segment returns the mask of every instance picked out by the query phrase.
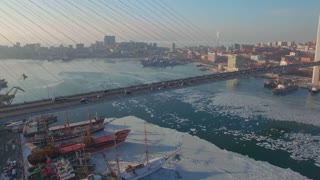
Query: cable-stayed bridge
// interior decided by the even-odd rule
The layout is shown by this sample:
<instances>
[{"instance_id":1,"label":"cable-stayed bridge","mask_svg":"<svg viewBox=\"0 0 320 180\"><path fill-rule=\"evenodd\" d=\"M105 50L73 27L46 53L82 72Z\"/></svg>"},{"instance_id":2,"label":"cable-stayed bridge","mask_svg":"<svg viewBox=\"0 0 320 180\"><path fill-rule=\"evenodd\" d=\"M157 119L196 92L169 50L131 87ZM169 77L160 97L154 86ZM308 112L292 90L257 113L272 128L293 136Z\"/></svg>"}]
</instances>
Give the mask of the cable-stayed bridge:
<instances>
[{"instance_id":1,"label":"cable-stayed bridge","mask_svg":"<svg viewBox=\"0 0 320 180\"><path fill-rule=\"evenodd\" d=\"M70 108L74 108L97 103L102 103L107 101L149 93L155 93L163 91L189 87L207 83L209 83L242 77L265 73L278 73L289 69L310 67L313 66L320 66L320 61L316 62L305 63L297 64L291 64L284 66L278 66L259 68L255 68L246 70L242 70L233 72L229 72L207 75L192 77L160 82L132 86L98 91L61 97L57 100L47 99L25 103L9 105L0 108L0 119L19 118L32 115L37 115L39 114L53 112Z\"/></svg>"},{"instance_id":2,"label":"cable-stayed bridge","mask_svg":"<svg viewBox=\"0 0 320 180\"><path fill-rule=\"evenodd\" d=\"M170 44L174 42L178 47L185 47L191 44L195 45L204 45L209 47L214 45L210 39L215 39L214 35L206 33L186 17L173 8L164 0L145 1L139 0L126 1L120 0L110 0L106 1L100 0L69 0L41 1L31 0L27 1L21 0L13 1L5 0L0 2L0 25L1 29L0 34L0 39L18 49L17 41L26 44L40 43L47 47L37 47L40 48L56 47L61 45L89 44L106 35L111 34L117 37L119 42L127 42L132 40L138 42L148 42L163 43ZM58 101L54 101L47 99L20 104L16 104L5 106L0 108L0 119L11 118L18 118L27 115L33 115L86 105L87 104L98 103L113 99L160 91L180 88L218 81L236 78L242 76L250 76L256 74L271 72L278 72L292 68L298 68L314 66L318 69L319 62L310 62L312 63L294 64L290 64L286 66L280 66L261 68L186 78L149 84L145 84L103 91L91 92L64 97ZM22 71L30 74L43 83L43 86L47 86L46 82L41 81L41 76L35 72L33 72L28 64L22 62L17 69L6 69L7 65L5 61L0 61L0 69L17 82L22 89L25 89L25 84L19 80ZM37 63L38 67L57 80L62 80L48 68L44 67L41 63ZM53 61L51 65L63 70L64 67ZM76 63L72 66L75 71L80 68ZM315 81L318 81L320 75L314 76ZM98 69L102 67L93 67ZM32 94L34 97L38 94Z\"/></svg>"}]
</instances>

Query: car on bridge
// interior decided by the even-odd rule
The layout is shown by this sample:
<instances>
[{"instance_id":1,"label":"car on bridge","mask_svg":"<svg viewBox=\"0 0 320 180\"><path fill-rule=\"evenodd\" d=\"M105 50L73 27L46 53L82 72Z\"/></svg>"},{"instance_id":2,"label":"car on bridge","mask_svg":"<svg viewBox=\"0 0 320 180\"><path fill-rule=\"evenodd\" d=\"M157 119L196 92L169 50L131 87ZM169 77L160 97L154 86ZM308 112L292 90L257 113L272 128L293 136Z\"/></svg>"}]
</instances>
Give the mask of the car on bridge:
<instances>
[{"instance_id":1,"label":"car on bridge","mask_svg":"<svg viewBox=\"0 0 320 180\"><path fill-rule=\"evenodd\" d=\"M123 92L128 95L132 93L131 92L126 90Z\"/></svg>"},{"instance_id":2,"label":"car on bridge","mask_svg":"<svg viewBox=\"0 0 320 180\"><path fill-rule=\"evenodd\" d=\"M86 98L81 98L80 101L80 103L88 103L88 99Z\"/></svg>"},{"instance_id":3,"label":"car on bridge","mask_svg":"<svg viewBox=\"0 0 320 180\"><path fill-rule=\"evenodd\" d=\"M99 94L95 97L97 98L101 98L104 97L100 94Z\"/></svg>"},{"instance_id":4,"label":"car on bridge","mask_svg":"<svg viewBox=\"0 0 320 180\"><path fill-rule=\"evenodd\" d=\"M67 98L60 96L56 97L54 97L52 98L52 102L57 103L62 103L68 100Z\"/></svg>"}]
</instances>

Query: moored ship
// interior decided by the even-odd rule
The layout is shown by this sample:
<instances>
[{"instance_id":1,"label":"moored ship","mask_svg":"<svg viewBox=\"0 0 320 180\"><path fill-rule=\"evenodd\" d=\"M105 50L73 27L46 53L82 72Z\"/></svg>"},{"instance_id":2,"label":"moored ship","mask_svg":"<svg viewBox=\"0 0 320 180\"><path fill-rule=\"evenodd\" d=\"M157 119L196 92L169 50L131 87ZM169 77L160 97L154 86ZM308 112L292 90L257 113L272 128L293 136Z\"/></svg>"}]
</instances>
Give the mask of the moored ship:
<instances>
[{"instance_id":1,"label":"moored ship","mask_svg":"<svg viewBox=\"0 0 320 180\"><path fill-rule=\"evenodd\" d=\"M29 142L38 143L44 142L52 137L57 141L65 140L78 137L85 133L87 128L92 133L94 133L104 129L105 125L104 120L106 119L103 117L95 117L94 119L90 119L90 120L73 123L68 123L64 125L56 126L51 127L44 130L42 129L38 129L35 124L32 124L26 125L23 131L25 137L31 137L32 138L28 138Z\"/></svg>"},{"instance_id":2,"label":"moored ship","mask_svg":"<svg viewBox=\"0 0 320 180\"><path fill-rule=\"evenodd\" d=\"M110 148L121 143L125 141L130 131L131 130L125 129L127 130L120 130L113 134L107 135L97 138L92 138L90 133L88 129L87 134L87 135L83 140L82 142L73 143L64 145L56 146L53 138L51 139L51 143L43 148L39 148L33 149L31 153L28 157L29 164L33 164L42 163L46 161L47 157L54 158L63 155L67 155L73 153L77 151L85 150L87 152L93 153Z\"/></svg>"},{"instance_id":3,"label":"moored ship","mask_svg":"<svg viewBox=\"0 0 320 180\"><path fill-rule=\"evenodd\" d=\"M272 90L273 94L278 95L285 95L289 93L291 93L298 89L298 86L293 84L283 85L285 84L279 84L277 87Z\"/></svg>"},{"instance_id":4,"label":"moored ship","mask_svg":"<svg viewBox=\"0 0 320 180\"><path fill-rule=\"evenodd\" d=\"M118 172L110 171L109 175L114 178L120 179L123 180L137 180L146 177L146 176L151 174L160 169L165 162L166 162L167 158L163 157L149 160L148 143L147 145L148 138L147 140L146 124L144 124L145 126L145 155L146 161L135 165L128 165L124 170L120 170L119 167L119 161L116 155L116 161L118 169Z\"/></svg>"},{"instance_id":5,"label":"moored ship","mask_svg":"<svg viewBox=\"0 0 320 180\"><path fill-rule=\"evenodd\" d=\"M25 119L23 120L12 121L5 124L5 129L6 129L13 132L21 132L24 126L26 120Z\"/></svg>"},{"instance_id":6,"label":"moored ship","mask_svg":"<svg viewBox=\"0 0 320 180\"><path fill-rule=\"evenodd\" d=\"M276 82L278 81L273 80L269 80L264 82L264 87L267 88L276 88L278 83Z\"/></svg>"},{"instance_id":7,"label":"moored ship","mask_svg":"<svg viewBox=\"0 0 320 180\"><path fill-rule=\"evenodd\" d=\"M124 180L138 180L151 174L160 169L165 162L167 160L164 158L157 158L150 160L150 161L135 165L128 165L125 169L125 171L118 174L118 178Z\"/></svg>"},{"instance_id":8,"label":"moored ship","mask_svg":"<svg viewBox=\"0 0 320 180\"><path fill-rule=\"evenodd\" d=\"M0 90L7 87L7 81L4 79L0 79Z\"/></svg>"},{"instance_id":9,"label":"moored ship","mask_svg":"<svg viewBox=\"0 0 320 180\"><path fill-rule=\"evenodd\" d=\"M309 90L309 92L313 93L311 94L316 94L320 92L320 90L318 88L314 87L310 87Z\"/></svg>"},{"instance_id":10,"label":"moored ship","mask_svg":"<svg viewBox=\"0 0 320 180\"><path fill-rule=\"evenodd\" d=\"M23 127L21 129L25 137L30 136L32 136L36 134L37 133L44 133L45 131L45 127L46 127L50 124L57 122L57 116L53 115L40 115L42 116L30 117L25 120L24 119L25 123L23 123ZM26 131L28 130L29 132Z\"/></svg>"}]
</instances>

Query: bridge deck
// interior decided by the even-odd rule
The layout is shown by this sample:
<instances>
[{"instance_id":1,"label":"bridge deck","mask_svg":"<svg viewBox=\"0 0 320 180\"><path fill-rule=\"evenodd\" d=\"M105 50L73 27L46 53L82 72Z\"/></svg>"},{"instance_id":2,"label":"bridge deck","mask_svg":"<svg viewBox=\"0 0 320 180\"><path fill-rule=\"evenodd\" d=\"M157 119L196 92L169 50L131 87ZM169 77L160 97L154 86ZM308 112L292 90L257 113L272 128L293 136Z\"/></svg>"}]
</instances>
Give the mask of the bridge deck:
<instances>
[{"instance_id":1,"label":"bridge deck","mask_svg":"<svg viewBox=\"0 0 320 180\"><path fill-rule=\"evenodd\" d=\"M0 107L0 120L11 119L15 119L24 118L31 115L37 115L48 112L53 112L61 110L68 108L73 108L95 103L103 103L103 102L131 96L139 95L147 93L154 93L165 90L169 90L189 87L212 82L238 78L242 76L250 76L256 74L271 73L275 73L294 68L300 68L313 66L320 65L320 62L313 62L309 63L297 64L292 64L285 66L278 66L261 68L257 68L233 72L229 72L214 74L192 77L149 84L145 84L121 88L115 89L111 89L106 91L100 90L102 91L91 92L69 96L65 96L63 102L54 102L50 99L42 100L20 104L16 104L8 106ZM87 100L87 102L80 102L80 100L85 97Z\"/></svg>"}]
</instances>

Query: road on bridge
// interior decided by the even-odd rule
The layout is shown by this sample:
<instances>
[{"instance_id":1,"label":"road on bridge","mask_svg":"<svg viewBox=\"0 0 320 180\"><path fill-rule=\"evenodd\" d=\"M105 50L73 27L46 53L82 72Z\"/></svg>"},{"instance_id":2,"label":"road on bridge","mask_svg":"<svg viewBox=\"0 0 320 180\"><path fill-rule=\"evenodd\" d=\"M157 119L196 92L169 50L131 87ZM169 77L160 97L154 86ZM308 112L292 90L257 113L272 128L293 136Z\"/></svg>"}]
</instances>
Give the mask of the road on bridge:
<instances>
[{"instance_id":1,"label":"road on bridge","mask_svg":"<svg viewBox=\"0 0 320 180\"><path fill-rule=\"evenodd\" d=\"M288 69L297 68L309 67L311 66L320 65L320 62L313 62L309 63L293 64L283 66L278 66L259 68L255 68L251 69L232 72L226 72L222 73L199 76L167 81L132 86L114 89L97 91L74 95L68 96L60 97L54 100L48 99L24 103L16 104L5 106L0 107L0 119L3 120L25 118L28 116L51 112L88 105L96 103L102 103L106 101L115 100L121 98L129 97L149 93L155 93L160 91L177 89L192 86L219 81L238 78L242 76L249 76L257 74L269 73L271 72L276 73L281 72Z\"/></svg>"}]
</instances>

